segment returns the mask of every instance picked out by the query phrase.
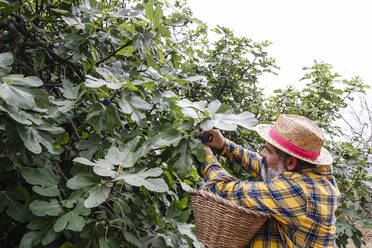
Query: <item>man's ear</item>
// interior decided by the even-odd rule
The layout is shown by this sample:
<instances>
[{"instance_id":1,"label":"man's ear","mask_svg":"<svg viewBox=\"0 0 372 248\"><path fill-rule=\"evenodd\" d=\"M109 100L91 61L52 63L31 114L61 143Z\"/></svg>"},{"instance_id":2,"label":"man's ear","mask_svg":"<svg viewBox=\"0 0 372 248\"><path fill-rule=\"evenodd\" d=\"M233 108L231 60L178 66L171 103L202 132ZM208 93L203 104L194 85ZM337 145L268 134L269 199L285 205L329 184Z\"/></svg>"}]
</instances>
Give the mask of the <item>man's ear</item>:
<instances>
[{"instance_id":1,"label":"man's ear","mask_svg":"<svg viewBox=\"0 0 372 248\"><path fill-rule=\"evenodd\" d=\"M293 171L297 168L298 162L297 158L293 157L289 157L291 158L288 158L286 162L287 170L289 171Z\"/></svg>"}]
</instances>

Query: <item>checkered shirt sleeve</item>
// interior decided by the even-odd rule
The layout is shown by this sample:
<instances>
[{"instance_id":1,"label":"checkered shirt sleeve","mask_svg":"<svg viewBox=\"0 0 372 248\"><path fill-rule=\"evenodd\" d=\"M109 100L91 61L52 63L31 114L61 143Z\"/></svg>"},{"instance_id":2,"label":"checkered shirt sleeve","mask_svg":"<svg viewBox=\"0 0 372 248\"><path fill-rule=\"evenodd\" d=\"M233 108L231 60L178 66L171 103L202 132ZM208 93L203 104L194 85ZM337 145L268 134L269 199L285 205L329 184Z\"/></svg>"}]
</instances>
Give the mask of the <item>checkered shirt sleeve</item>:
<instances>
[{"instance_id":1,"label":"checkered shirt sleeve","mask_svg":"<svg viewBox=\"0 0 372 248\"><path fill-rule=\"evenodd\" d=\"M255 236L251 242L249 247L334 247L335 241L335 212L339 202L340 194L334 181L332 167L328 166L317 166L316 169L306 169L299 172L286 172L270 180L256 182L239 180L227 183L220 182L213 185L210 190L233 203L255 210L270 213L272 217ZM251 172L256 176L260 176L260 159L258 155L250 152L227 140L222 154ZM201 171L206 182L211 178L229 176L228 172L223 168L214 156L207 156L206 161L202 166Z\"/></svg>"},{"instance_id":2,"label":"checkered shirt sleeve","mask_svg":"<svg viewBox=\"0 0 372 248\"><path fill-rule=\"evenodd\" d=\"M261 176L261 171L262 157L261 157L256 153L250 151L238 145L227 139L226 138L221 154L222 155L228 158L229 160L234 162L238 164L243 168L241 169L247 170L254 177L262 179Z\"/></svg>"}]
</instances>

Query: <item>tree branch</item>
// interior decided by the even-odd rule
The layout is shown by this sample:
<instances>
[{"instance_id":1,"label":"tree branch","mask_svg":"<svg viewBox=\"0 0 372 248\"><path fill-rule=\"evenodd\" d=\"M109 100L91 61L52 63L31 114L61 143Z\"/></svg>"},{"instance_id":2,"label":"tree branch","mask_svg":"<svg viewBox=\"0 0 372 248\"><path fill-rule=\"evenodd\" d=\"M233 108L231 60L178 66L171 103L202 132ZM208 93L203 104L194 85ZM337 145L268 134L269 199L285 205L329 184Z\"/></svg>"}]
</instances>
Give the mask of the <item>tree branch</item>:
<instances>
[{"instance_id":1,"label":"tree branch","mask_svg":"<svg viewBox=\"0 0 372 248\"><path fill-rule=\"evenodd\" d=\"M153 109L151 109L147 112L146 113L146 117L148 117L155 108L156 108L157 104L154 104L152 108Z\"/></svg>"},{"instance_id":2,"label":"tree branch","mask_svg":"<svg viewBox=\"0 0 372 248\"><path fill-rule=\"evenodd\" d=\"M22 65L28 72L28 74L36 76L40 78L40 74L37 72L35 68L30 66L26 63L14 56L14 61L20 65Z\"/></svg>"},{"instance_id":3,"label":"tree branch","mask_svg":"<svg viewBox=\"0 0 372 248\"><path fill-rule=\"evenodd\" d=\"M63 63L69 66L72 70L76 72L76 73L82 82L83 81L85 80L85 77L80 70L75 64L68 60L61 57L55 53L50 49L48 47L44 47L48 53L54 57L54 58Z\"/></svg>"},{"instance_id":4,"label":"tree branch","mask_svg":"<svg viewBox=\"0 0 372 248\"><path fill-rule=\"evenodd\" d=\"M116 55L116 53L127 46L128 46L134 41L130 40L127 43L121 46L117 49L112 52L111 54L97 62L95 65L97 66L104 62L110 58Z\"/></svg>"}]
</instances>

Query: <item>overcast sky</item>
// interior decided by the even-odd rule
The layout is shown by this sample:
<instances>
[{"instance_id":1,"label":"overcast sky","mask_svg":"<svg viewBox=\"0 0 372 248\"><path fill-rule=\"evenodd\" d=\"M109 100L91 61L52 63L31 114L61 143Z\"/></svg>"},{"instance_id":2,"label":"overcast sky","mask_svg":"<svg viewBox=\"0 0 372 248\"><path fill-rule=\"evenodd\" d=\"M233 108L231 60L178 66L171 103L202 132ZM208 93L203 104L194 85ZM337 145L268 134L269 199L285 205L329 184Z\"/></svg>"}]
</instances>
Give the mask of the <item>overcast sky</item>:
<instances>
[{"instance_id":1,"label":"overcast sky","mask_svg":"<svg viewBox=\"0 0 372 248\"><path fill-rule=\"evenodd\" d=\"M361 77L365 83L372 85L372 35L371 31L372 21L372 1L366 0L314 0L308 1L298 0L188 0L188 4L193 11L195 16L207 23L210 28L218 24L228 27L233 30L236 35L249 37L256 41L268 40L274 43L269 49L269 55L275 58L280 68L278 76L263 77L262 80L265 86L270 85L271 89L282 87L289 84L296 85L303 74L302 67L313 65L313 60L323 61L333 65L334 70L348 79L357 75Z\"/></svg>"}]
</instances>

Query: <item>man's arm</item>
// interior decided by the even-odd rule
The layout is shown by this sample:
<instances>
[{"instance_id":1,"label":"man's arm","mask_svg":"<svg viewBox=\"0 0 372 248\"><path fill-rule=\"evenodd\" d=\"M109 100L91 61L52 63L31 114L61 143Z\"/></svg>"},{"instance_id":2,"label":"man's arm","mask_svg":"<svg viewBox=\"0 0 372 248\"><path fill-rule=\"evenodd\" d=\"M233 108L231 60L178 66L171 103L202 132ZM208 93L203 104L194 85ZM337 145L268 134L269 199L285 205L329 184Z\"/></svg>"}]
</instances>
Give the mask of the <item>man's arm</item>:
<instances>
[{"instance_id":1,"label":"man's arm","mask_svg":"<svg viewBox=\"0 0 372 248\"><path fill-rule=\"evenodd\" d=\"M205 130L201 132L204 133L209 134L213 136L213 141L204 144L207 146L220 150L222 155L226 157L232 161L237 163L244 169L250 172L254 177L261 178L261 172L262 158L256 153L250 151L242 147L223 137L219 130L215 129L210 130Z\"/></svg>"},{"instance_id":2,"label":"man's arm","mask_svg":"<svg viewBox=\"0 0 372 248\"><path fill-rule=\"evenodd\" d=\"M244 149L242 146L238 145L231 141L227 139L225 139L225 141L221 154L222 155L227 158L231 161L236 163L240 165L243 169L247 170L253 176L261 179L261 175L262 157L261 157L256 153L252 152L247 149Z\"/></svg>"},{"instance_id":3,"label":"man's arm","mask_svg":"<svg viewBox=\"0 0 372 248\"><path fill-rule=\"evenodd\" d=\"M283 178L279 176L272 180L268 180L264 182L259 182L241 181L239 180L227 183L221 182L212 185L211 191L216 193L231 202L251 209L261 211L272 214L283 223L292 224L296 223L296 217L305 215L306 209L306 202L305 202L303 189L297 185L290 184ZM206 155L206 161L200 169L205 181L218 177L230 176L228 172L224 169L213 155Z\"/></svg>"}]
</instances>

